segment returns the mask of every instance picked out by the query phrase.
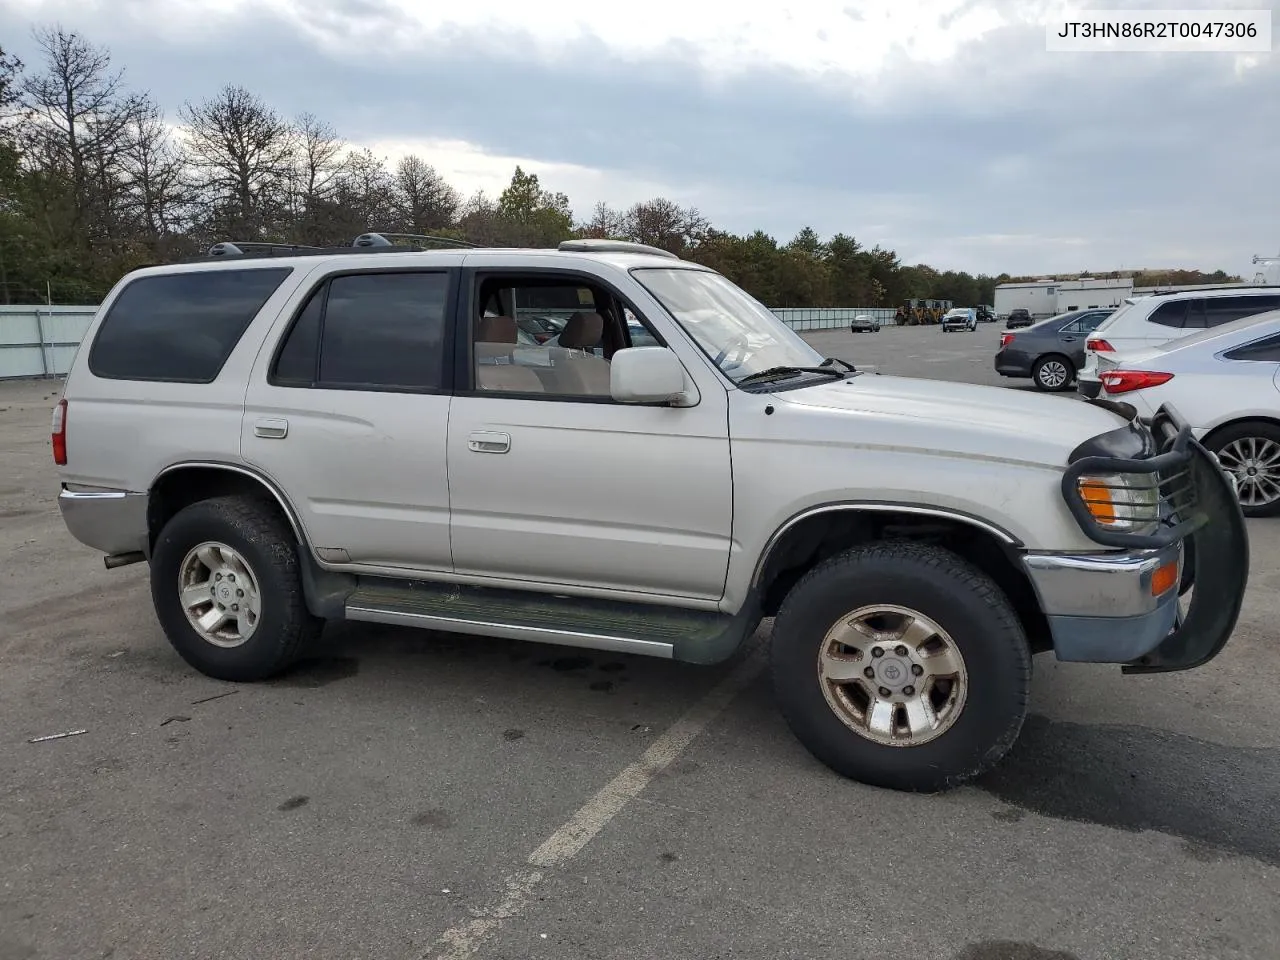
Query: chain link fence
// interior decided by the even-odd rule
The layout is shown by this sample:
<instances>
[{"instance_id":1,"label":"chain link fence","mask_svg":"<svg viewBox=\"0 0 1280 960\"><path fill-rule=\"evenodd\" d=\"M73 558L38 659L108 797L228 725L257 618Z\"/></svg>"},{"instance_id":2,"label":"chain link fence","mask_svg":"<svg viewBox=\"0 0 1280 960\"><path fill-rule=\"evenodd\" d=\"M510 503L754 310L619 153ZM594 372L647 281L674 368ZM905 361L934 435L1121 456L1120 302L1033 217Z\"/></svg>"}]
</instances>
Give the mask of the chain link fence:
<instances>
[{"instance_id":1,"label":"chain link fence","mask_svg":"<svg viewBox=\"0 0 1280 960\"><path fill-rule=\"evenodd\" d=\"M895 324L895 308L860 308L851 307L847 308L770 308L781 320L797 332L841 328L847 327L856 317L866 316L879 321L882 326L890 326Z\"/></svg>"}]
</instances>

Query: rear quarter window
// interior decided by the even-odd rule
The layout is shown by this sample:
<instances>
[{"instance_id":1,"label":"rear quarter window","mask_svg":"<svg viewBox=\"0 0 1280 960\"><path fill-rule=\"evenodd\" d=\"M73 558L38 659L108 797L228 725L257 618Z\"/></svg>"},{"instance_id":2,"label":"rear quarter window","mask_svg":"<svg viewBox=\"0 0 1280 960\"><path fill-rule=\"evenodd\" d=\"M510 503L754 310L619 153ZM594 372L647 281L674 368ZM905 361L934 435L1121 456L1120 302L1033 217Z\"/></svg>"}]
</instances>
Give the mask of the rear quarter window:
<instances>
[{"instance_id":1,"label":"rear quarter window","mask_svg":"<svg viewBox=\"0 0 1280 960\"><path fill-rule=\"evenodd\" d=\"M1193 301L1183 300L1175 300L1162 303L1147 318L1149 323L1180 329L1188 326L1188 306Z\"/></svg>"},{"instance_id":2,"label":"rear quarter window","mask_svg":"<svg viewBox=\"0 0 1280 960\"><path fill-rule=\"evenodd\" d=\"M1275 309L1280 306L1280 295L1254 295L1250 296L1227 296L1207 299L1205 302L1206 326L1214 327L1240 319Z\"/></svg>"},{"instance_id":3,"label":"rear quarter window","mask_svg":"<svg viewBox=\"0 0 1280 960\"><path fill-rule=\"evenodd\" d=\"M291 268L264 268L173 273L141 277L129 283L113 302L93 341L87 362L93 375L106 379L206 383L213 382L254 317L291 272Z\"/></svg>"}]
</instances>

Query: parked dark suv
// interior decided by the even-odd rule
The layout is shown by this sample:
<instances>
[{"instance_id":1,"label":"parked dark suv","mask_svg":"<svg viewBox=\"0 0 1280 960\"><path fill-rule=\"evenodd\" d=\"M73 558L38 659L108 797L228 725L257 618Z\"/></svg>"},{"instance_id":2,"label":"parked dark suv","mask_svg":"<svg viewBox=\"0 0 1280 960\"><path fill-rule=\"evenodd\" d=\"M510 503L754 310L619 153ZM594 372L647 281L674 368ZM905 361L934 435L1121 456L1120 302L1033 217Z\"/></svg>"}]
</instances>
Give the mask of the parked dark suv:
<instances>
[{"instance_id":1,"label":"parked dark suv","mask_svg":"<svg viewBox=\"0 0 1280 960\"><path fill-rule=\"evenodd\" d=\"M1013 329L1031 326L1032 319L1028 310L1023 308L1017 308L1010 311L1006 324L1006 329Z\"/></svg>"}]
</instances>

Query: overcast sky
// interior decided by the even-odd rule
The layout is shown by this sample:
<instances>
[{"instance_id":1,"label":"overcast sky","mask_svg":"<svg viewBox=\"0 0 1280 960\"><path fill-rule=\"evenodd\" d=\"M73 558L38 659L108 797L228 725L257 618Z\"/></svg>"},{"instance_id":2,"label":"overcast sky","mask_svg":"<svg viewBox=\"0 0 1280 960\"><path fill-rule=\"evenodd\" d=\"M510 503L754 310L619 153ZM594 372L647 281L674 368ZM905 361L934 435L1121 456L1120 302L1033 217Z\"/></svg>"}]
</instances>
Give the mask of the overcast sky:
<instances>
[{"instance_id":1,"label":"overcast sky","mask_svg":"<svg viewBox=\"0 0 1280 960\"><path fill-rule=\"evenodd\" d=\"M308 110L332 122L347 139L390 159L417 151L464 191L500 191L517 163L538 174L546 187L567 192L581 217L600 199L621 207L659 194L697 207L719 227L740 232L760 228L785 241L806 225L893 247L907 261L975 272L1016 273L1177 266L1225 269L1252 277L1251 256L1280 253L1280 71L1275 54L1047 53L1043 17L1062 5L1023 0L798 0L789 5L748 0L253 0L0 0L0 43L34 64L30 25L57 22L108 48L132 85L148 89L175 118L182 101L204 99L228 82L243 83L287 116ZM1099 3L1094 6L1275 9L1280 0Z\"/></svg>"}]
</instances>

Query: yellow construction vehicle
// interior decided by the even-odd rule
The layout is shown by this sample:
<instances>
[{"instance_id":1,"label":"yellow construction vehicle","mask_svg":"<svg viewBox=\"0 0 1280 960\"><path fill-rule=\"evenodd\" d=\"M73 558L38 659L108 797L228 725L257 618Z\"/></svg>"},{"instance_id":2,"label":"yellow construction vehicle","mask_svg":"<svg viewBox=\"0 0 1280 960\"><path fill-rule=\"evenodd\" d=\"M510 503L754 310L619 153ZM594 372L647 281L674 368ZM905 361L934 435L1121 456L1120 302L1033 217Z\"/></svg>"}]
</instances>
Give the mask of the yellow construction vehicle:
<instances>
[{"instance_id":1,"label":"yellow construction vehicle","mask_svg":"<svg viewBox=\"0 0 1280 960\"><path fill-rule=\"evenodd\" d=\"M908 325L930 325L940 323L942 318L953 306L952 302L948 300L922 299L910 299L903 302L898 308L895 318L897 323Z\"/></svg>"}]
</instances>

